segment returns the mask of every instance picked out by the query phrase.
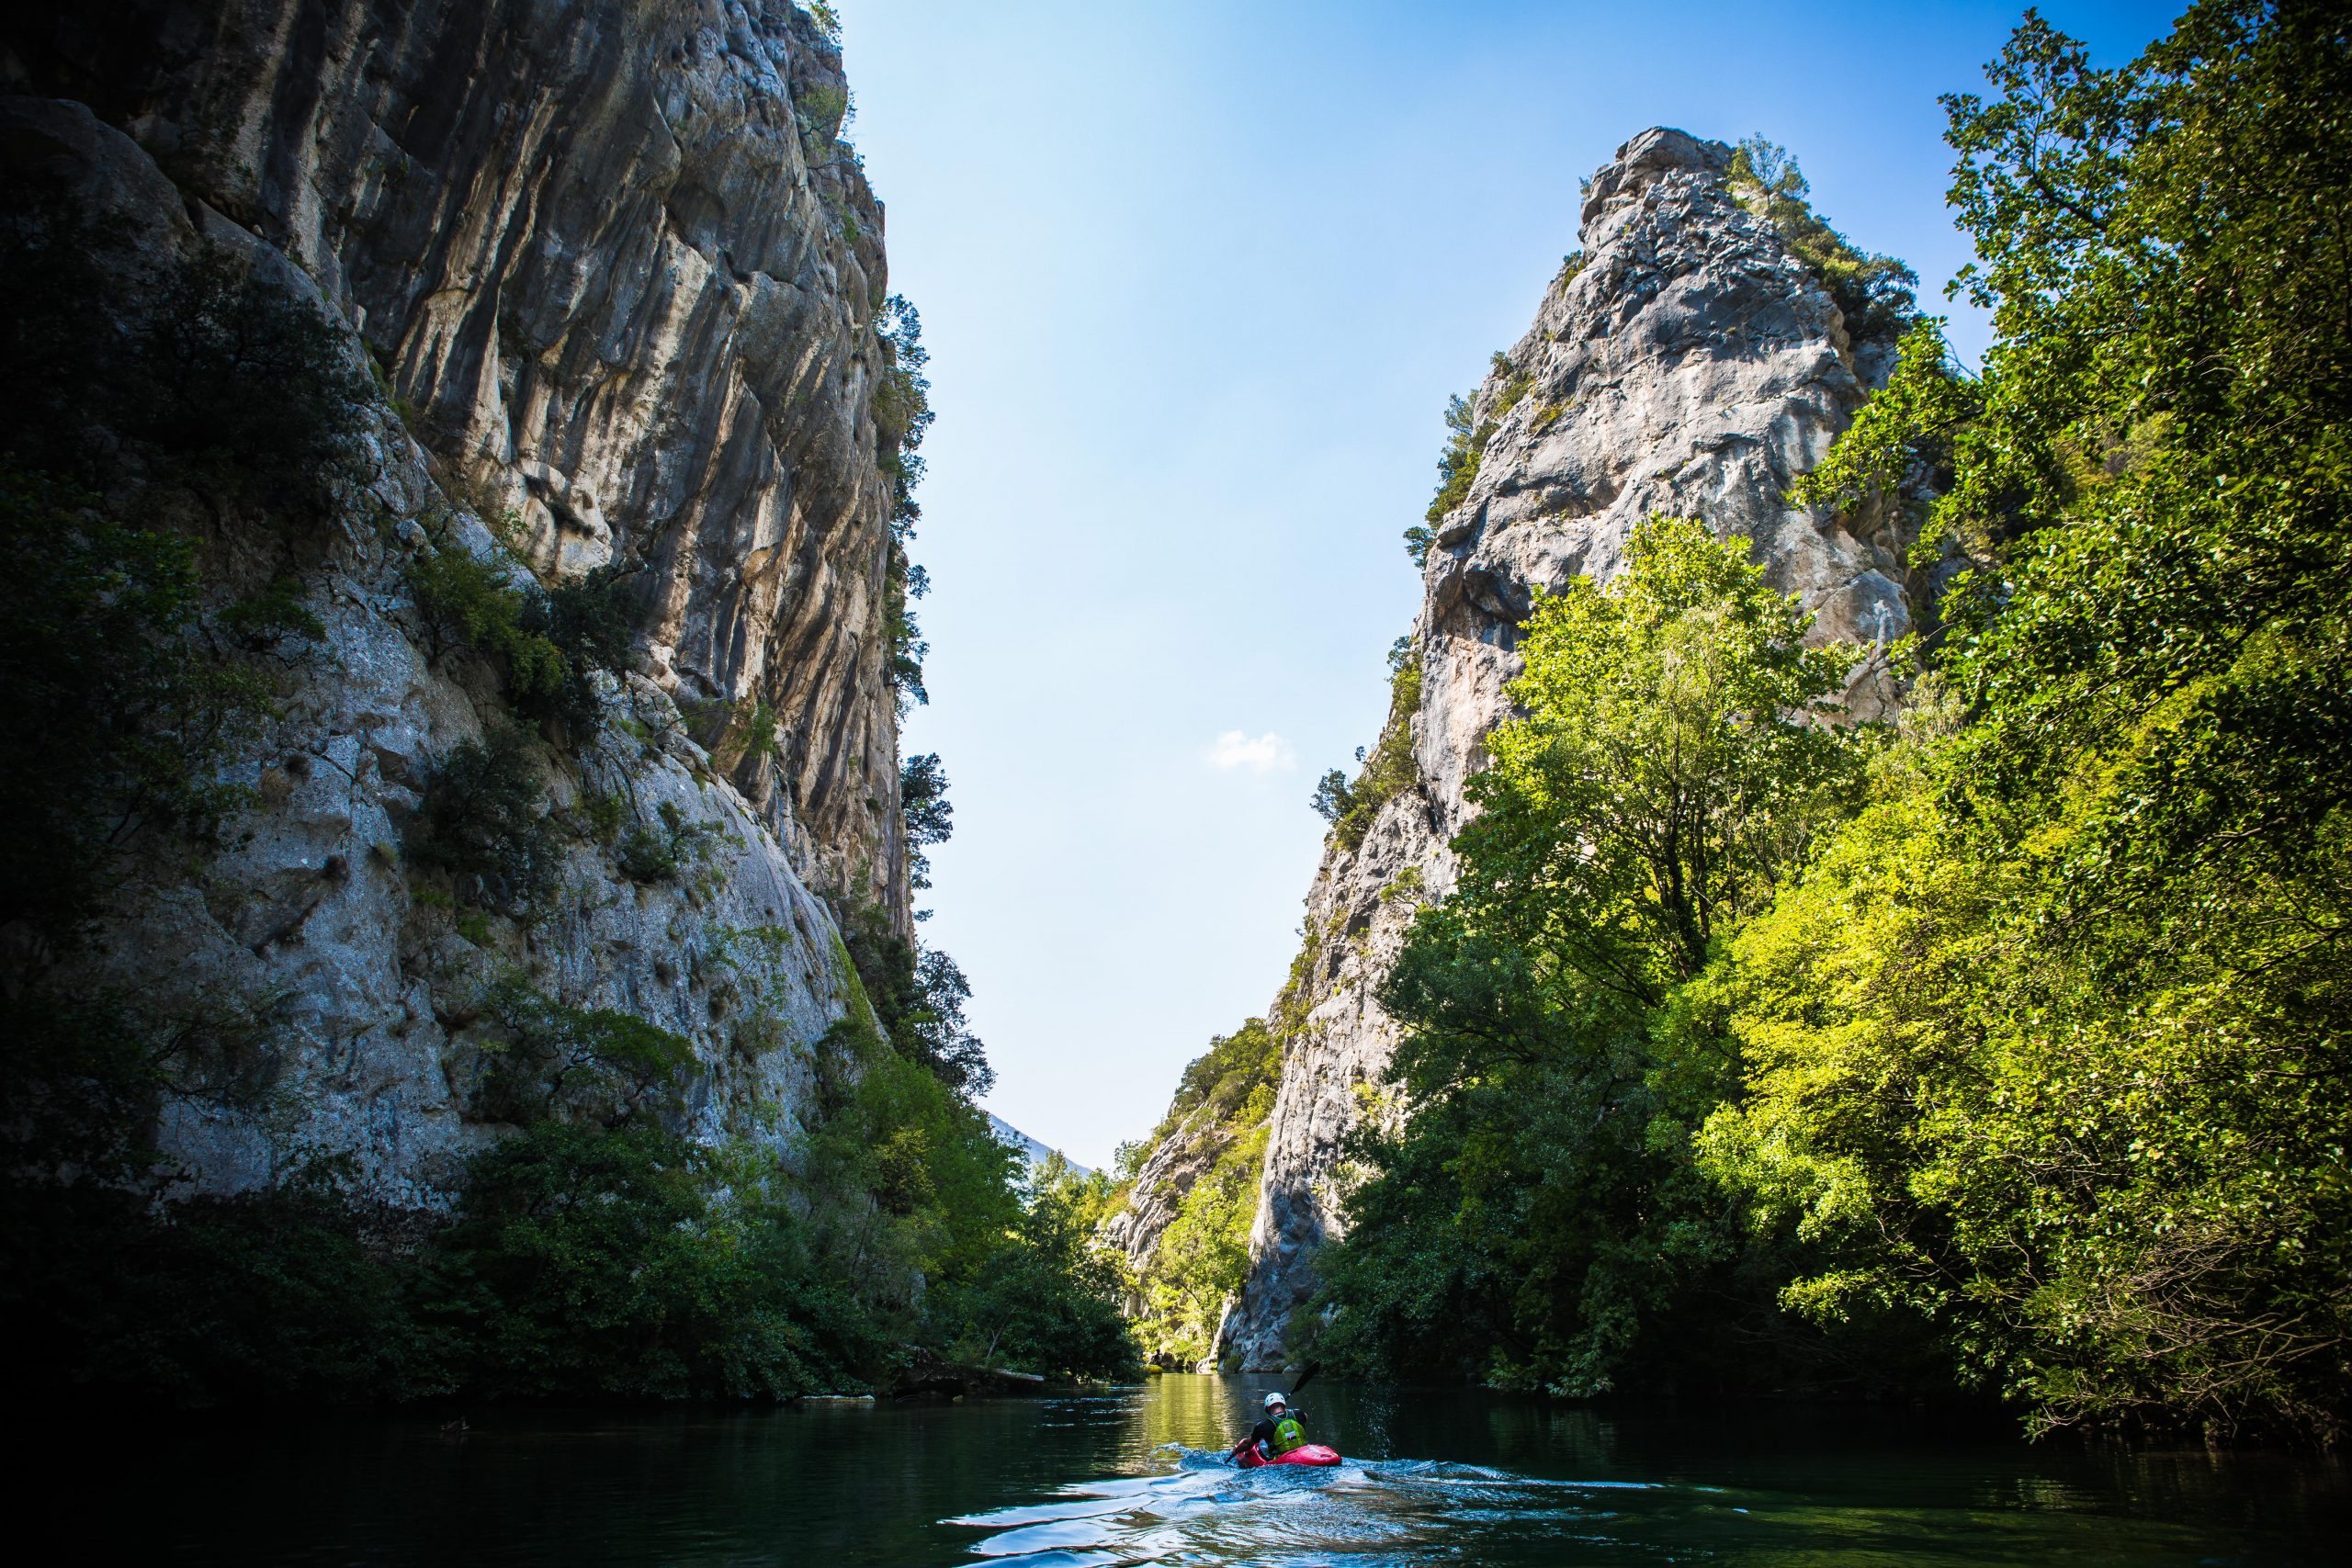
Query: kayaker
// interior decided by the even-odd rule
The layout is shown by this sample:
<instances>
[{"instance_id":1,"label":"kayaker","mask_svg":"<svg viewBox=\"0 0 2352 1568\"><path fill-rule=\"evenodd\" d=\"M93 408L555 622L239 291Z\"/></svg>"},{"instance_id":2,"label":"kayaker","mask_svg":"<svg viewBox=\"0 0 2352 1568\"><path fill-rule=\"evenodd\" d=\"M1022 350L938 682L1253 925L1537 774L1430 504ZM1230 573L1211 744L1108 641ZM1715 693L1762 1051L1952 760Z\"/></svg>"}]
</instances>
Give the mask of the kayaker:
<instances>
[{"instance_id":1,"label":"kayaker","mask_svg":"<svg viewBox=\"0 0 2352 1568\"><path fill-rule=\"evenodd\" d=\"M1250 1441L1256 1445L1261 1457L1269 1461L1304 1446L1307 1440L1303 1427L1304 1409L1291 1409L1284 1394L1275 1392L1266 1395L1264 1402L1266 1416L1251 1429Z\"/></svg>"}]
</instances>

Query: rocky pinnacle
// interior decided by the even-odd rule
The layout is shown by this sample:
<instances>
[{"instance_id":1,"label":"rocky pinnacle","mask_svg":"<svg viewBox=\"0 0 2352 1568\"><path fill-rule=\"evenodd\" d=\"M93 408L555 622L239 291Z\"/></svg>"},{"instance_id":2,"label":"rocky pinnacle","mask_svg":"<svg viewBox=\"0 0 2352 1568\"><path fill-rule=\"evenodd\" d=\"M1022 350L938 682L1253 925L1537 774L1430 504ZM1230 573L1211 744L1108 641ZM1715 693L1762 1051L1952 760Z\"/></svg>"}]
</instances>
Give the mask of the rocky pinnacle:
<instances>
[{"instance_id":1,"label":"rocky pinnacle","mask_svg":"<svg viewBox=\"0 0 2352 1568\"><path fill-rule=\"evenodd\" d=\"M1745 209L1726 183L1733 150L1665 128L1635 135L1592 177L1581 212L1581 256L1548 289L1531 327L1476 393L1473 421L1494 423L1475 483L1433 529L1416 635L1423 667L1421 707L1411 724L1416 781L1388 801L1354 851L1332 840L1306 901L1309 957L1274 1110L1246 1282L1220 1333L1224 1356L1250 1370L1283 1366L1297 1314L1315 1292L1317 1251L1342 1233L1343 1144L1394 1052L1396 1027L1374 998L1418 907L1452 888L1457 868L1449 843L1464 821L1464 783L1484 764L1483 739L1508 713L1503 686L1517 671L1516 638L1533 588L1615 573L1634 526L1652 513L1701 517L1720 536L1745 536L1777 587L1798 593L1817 616L1814 637L1884 644L1906 633L1927 590L1905 564L1910 539L1900 506L1837 514L1791 506L1785 491L1818 460L1893 367L1890 339L1854 341L1825 285L1788 251L1770 221ZM1880 713L1894 694L1882 660L1859 672L1848 704L1857 718Z\"/></svg>"}]
</instances>

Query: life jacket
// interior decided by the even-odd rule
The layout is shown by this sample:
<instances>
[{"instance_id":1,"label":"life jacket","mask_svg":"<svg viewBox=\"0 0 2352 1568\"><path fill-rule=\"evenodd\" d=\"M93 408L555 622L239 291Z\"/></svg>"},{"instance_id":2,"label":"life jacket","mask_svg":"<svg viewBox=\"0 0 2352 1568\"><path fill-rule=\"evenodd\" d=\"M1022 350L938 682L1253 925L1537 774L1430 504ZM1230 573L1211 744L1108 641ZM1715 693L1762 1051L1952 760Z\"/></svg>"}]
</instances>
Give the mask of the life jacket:
<instances>
[{"instance_id":1,"label":"life jacket","mask_svg":"<svg viewBox=\"0 0 2352 1568\"><path fill-rule=\"evenodd\" d=\"M1305 1445L1307 1440L1303 1427L1296 1417L1286 1414L1274 1426L1272 1446L1275 1455L1285 1454Z\"/></svg>"}]
</instances>

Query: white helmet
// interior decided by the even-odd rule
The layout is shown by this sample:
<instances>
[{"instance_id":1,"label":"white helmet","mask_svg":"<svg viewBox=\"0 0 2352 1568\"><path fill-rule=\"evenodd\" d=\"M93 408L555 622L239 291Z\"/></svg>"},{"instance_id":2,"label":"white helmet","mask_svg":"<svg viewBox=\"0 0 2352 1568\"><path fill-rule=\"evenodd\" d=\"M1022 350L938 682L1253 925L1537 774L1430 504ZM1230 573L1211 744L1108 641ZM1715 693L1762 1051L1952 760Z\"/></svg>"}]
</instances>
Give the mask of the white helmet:
<instances>
[{"instance_id":1,"label":"white helmet","mask_svg":"<svg viewBox=\"0 0 2352 1568\"><path fill-rule=\"evenodd\" d=\"M1279 1407L1286 1407L1286 1396L1278 1391L1267 1394L1263 1402L1265 1407L1270 1410Z\"/></svg>"}]
</instances>

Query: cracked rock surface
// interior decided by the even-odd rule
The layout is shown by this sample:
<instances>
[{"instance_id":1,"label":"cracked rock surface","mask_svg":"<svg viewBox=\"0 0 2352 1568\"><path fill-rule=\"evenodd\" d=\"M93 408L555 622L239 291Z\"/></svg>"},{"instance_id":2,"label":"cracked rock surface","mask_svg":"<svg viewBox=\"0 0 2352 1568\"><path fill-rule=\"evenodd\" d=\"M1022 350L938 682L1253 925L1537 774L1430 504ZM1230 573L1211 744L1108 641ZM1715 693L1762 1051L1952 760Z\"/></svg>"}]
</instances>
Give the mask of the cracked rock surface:
<instances>
[{"instance_id":1,"label":"cracked rock surface","mask_svg":"<svg viewBox=\"0 0 2352 1568\"><path fill-rule=\"evenodd\" d=\"M1785 491L1817 462L1894 364L1892 341L1854 342L1826 288L1726 186L1731 148L1656 128L1631 139L1592 178L1581 213L1582 264L1548 289L1532 324L1476 395L1473 421L1496 426L1468 493L1433 529L1416 635L1422 660L1421 709L1412 722L1416 782L1388 801L1353 852L1331 841L1306 899L1307 965L1299 1026L1287 1043L1244 1288L1220 1335L1225 1358L1252 1371L1284 1365L1293 1316L1314 1294L1316 1250L1343 1232L1341 1142L1363 1113L1359 1086L1376 1083L1396 1046L1396 1025L1373 998L1421 900L1443 897L1457 874L1450 840L1465 821L1464 782L1485 763L1484 737L1509 714L1503 686L1519 670L1515 640L1533 588L1615 574L1634 527L1652 513L1701 517L1720 536L1744 536L1777 588L1800 594L1817 617L1813 638L1886 643L1909 632L1928 588L1905 562L1912 534L1899 505L1834 513L1791 507ZM1858 671L1847 705L1857 719L1883 713L1896 693L1881 660Z\"/></svg>"},{"instance_id":2,"label":"cracked rock surface","mask_svg":"<svg viewBox=\"0 0 2352 1568\"><path fill-rule=\"evenodd\" d=\"M872 329L886 291L881 209L837 131L848 102L837 51L797 8L694 0L97 0L0 21L0 140L7 168L40 171L126 237L118 301L128 321L166 264L209 251L316 304L379 368L385 389L366 433L367 469L305 556L300 594L326 635L288 666L264 737L232 772L254 801L217 855L153 855L107 922L91 964L157 1017L233 1011L259 1055L236 1098L190 1091L165 1106L163 1142L195 1191L250 1189L317 1155L348 1156L368 1193L402 1207L441 1202L464 1156L497 1134L468 1100L483 1065L482 996L514 973L566 1007L626 1011L684 1036L694 1049L684 1120L696 1135L787 1137L807 1101L817 1043L853 1002L834 907L873 901L910 931L885 595L890 487L873 397L888 362ZM408 586L414 559L453 548L508 565L489 524L503 525L529 592L616 562L639 626L631 670L603 681L601 738L537 752L547 800L567 827L557 895L533 921L478 921L424 896L403 851L427 782L458 747L512 722L492 680L445 645ZM586 823L609 801L694 852L650 874ZM207 547L231 559L274 547L225 514ZM774 719L774 747L752 744L761 709Z\"/></svg>"},{"instance_id":3,"label":"cracked rock surface","mask_svg":"<svg viewBox=\"0 0 2352 1568\"><path fill-rule=\"evenodd\" d=\"M848 99L838 52L796 7L706 0L98 0L60 16L44 6L0 27L8 85L84 103L134 140L188 197L289 258L366 342L450 489L486 512L516 513L524 555L548 580L623 560L659 681L682 699L769 705L783 745L774 761L717 748L736 783L797 845L816 881L906 908L883 575L889 494L871 402L883 361L870 328L887 290L882 210L838 130Z\"/></svg>"}]
</instances>

